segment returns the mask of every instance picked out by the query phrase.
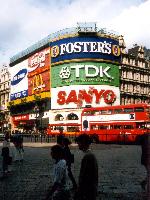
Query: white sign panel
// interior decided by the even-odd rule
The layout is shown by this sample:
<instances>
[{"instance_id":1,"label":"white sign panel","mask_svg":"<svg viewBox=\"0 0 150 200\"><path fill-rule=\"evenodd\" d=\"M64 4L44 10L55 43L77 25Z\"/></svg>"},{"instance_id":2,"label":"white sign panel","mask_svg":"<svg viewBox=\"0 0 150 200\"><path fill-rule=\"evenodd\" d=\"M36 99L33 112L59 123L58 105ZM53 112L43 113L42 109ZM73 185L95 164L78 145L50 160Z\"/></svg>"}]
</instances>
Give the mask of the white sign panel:
<instances>
[{"instance_id":1,"label":"white sign panel","mask_svg":"<svg viewBox=\"0 0 150 200\"><path fill-rule=\"evenodd\" d=\"M105 106L112 105L116 105L120 104L120 94L119 87L104 85L74 85L72 86L66 86L54 88L51 89L51 108L54 109L74 108L81 108L87 106L85 105L90 105L93 107Z\"/></svg>"},{"instance_id":2,"label":"white sign panel","mask_svg":"<svg viewBox=\"0 0 150 200\"><path fill-rule=\"evenodd\" d=\"M118 114L108 115L110 114L106 115L100 115L94 116L96 115L92 116L84 116L82 119L82 121L87 120L91 122L96 122L100 121L101 122L116 121L128 121L135 120L135 113L131 113L133 114Z\"/></svg>"},{"instance_id":3,"label":"white sign panel","mask_svg":"<svg viewBox=\"0 0 150 200\"><path fill-rule=\"evenodd\" d=\"M26 97L27 95L28 97L28 80L27 76L28 72L27 70L28 64L28 60L24 60L26 61L21 62L18 64L10 68L11 80L11 85L10 100L13 100Z\"/></svg>"}]
</instances>

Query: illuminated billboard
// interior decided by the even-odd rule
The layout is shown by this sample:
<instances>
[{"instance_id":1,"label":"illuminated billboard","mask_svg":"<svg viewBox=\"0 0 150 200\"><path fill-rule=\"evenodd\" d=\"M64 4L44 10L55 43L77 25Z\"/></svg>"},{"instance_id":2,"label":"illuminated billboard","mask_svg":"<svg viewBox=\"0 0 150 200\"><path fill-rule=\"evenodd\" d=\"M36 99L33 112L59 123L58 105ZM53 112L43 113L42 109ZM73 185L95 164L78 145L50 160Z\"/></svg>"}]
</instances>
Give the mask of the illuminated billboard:
<instances>
[{"instance_id":1,"label":"illuminated billboard","mask_svg":"<svg viewBox=\"0 0 150 200\"><path fill-rule=\"evenodd\" d=\"M109 63L93 62L83 62L79 63L73 63L58 65L51 67L51 87L53 88L70 85L111 85L120 87L119 86L119 68L117 65Z\"/></svg>"},{"instance_id":2,"label":"illuminated billboard","mask_svg":"<svg viewBox=\"0 0 150 200\"><path fill-rule=\"evenodd\" d=\"M11 84L10 99L11 101L17 99L23 98L28 96L28 80L27 76L28 70L27 72L28 64L28 60L23 60L25 61L21 62L18 64L10 68L11 80Z\"/></svg>"},{"instance_id":3,"label":"illuminated billboard","mask_svg":"<svg viewBox=\"0 0 150 200\"><path fill-rule=\"evenodd\" d=\"M71 87L69 86L58 87L56 88L51 88L51 108L54 109L74 108L78 108L78 105L80 105L80 107L85 107L85 105L89 104L93 107L106 106L111 104L112 105L116 105L120 104L120 94L119 87L112 86L106 85L81 85L83 86L77 85L72 85Z\"/></svg>"},{"instance_id":4,"label":"illuminated billboard","mask_svg":"<svg viewBox=\"0 0 150 200\"><path fill-rule=\"evenodd\" d=\"M50 43L51 53L51 61L52 65L55 64L63 63L64 62L68 62L72 60L77 61L82 60L86 60L91 59L89 60L107 61L115 63L119 63L121 58L120 59L120 54L119 41L115 39L108 37L88 36L75 36L77 37L72 37L60 39L52 42Z\"/></svg>"},{"instance_id":5,"label":"illuminated billboard","mask_svg":"<svg viewBox=\"0 0 150 200\"><path fill-rule=\"evenodd\" d=\"M50 48L47 48L43 50L39 52L38 52L31 56L28 60L28 96L38 94L43 92L50 91Z\"/></svg>"},{"instance_id":6,"label":"illuminated billboard","mask_svg":"<svg viewBox=\"0 0 150 200\"><path fill-rule=\"evenodd\" d=\"M46 48L46 49L40 51L34 54L26 60L10 68L11 80L11 90L10 97L11 103L16 104L22 103L22 101L18 101L20 99L24 100L23 101L24 102L28 102L36 99L31 96L36 97L33 95L44 93L43 97L43 99L45 95L47 97L46 91L47 92L49 92L49 98L50 96L50 48Z\"/></svg>"},{"instance_id":7,"label":"illuminated billboard","mask_svg":"<svg viewBox=\"0 0 150 200\"><path fill-rule=\"evenodd\" d=\"M37 94L48 91L50 91L50 72L48 71L46 71L40 74L37 74L29 78L28 79L28 95L32 95Z\"/></svg>"},{"instance_id":8,"label":"illuminated billboard","mask_svg":"<svg viewBox=\"0 0 150 200\"><path fill-rule=\"evenodd\" d=\"M34 54L30 57L29 56L28 63L28 77L31 77L37 74L39 74L45 71L49 70L50 66L50 48L47 48Z\"/></svg>"}]
</instances>

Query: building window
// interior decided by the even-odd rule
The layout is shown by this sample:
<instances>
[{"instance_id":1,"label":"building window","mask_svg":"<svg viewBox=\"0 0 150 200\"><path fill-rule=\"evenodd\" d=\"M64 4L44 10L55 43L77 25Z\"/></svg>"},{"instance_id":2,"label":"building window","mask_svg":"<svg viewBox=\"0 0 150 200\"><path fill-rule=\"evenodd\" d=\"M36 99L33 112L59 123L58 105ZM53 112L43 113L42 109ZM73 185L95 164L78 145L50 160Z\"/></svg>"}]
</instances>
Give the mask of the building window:
<instances>
[{"instance_id":1,"label":"building window","mask_svg":"<svg viewBox=\"0 0 150 200\"><path fill-rule=\"evenodd\" d=\"M64 119L64 118L61 114L57 114L55 117L55 121L63 121Z\"/></svg>"},{"instance_id":2,"label":"building window","mask_svg":"<svg viewBox=\"0 0 150 200\"><path fill-rule=\"evenodd\" d=\"M70 113L67 117L68 120L78 120L79 119L77 115L73 113Z\"/></svg>"}]
</instances>

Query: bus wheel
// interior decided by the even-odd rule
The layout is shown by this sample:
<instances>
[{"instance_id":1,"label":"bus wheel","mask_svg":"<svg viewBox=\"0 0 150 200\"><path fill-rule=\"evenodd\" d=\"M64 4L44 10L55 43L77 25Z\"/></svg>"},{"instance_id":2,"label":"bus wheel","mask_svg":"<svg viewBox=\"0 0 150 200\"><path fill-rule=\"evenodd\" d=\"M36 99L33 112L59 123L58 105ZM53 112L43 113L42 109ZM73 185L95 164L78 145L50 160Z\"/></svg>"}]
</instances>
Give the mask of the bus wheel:
<instances>
[{"instance_id":1,"label":"bus wheel","mask_svg":"<svg viewBox=\"0 0 150 200\"><path fill-rule=\"evenodd\" d=\"M94 134L92 137L92 139L93 143L99 144L97 143L99 143L99 139L98 135Z\"/></svg>"}]
</instances>

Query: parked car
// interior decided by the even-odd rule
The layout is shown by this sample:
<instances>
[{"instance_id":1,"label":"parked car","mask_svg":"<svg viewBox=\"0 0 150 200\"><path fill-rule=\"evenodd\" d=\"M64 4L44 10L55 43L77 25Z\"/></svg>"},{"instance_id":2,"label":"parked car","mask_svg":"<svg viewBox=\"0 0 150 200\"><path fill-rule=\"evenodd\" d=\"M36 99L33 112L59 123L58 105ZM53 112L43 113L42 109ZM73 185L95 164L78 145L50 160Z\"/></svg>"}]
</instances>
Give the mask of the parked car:
<instances>
[{"instance_id":1,"label":"parked car","mask_svg":"<svg viewBox=\"0 0 150 200\"><path fill-rule=\"evenodd\" d=\"M0 133L0 141L4 140L5 137L4 133Z\"/></svg>"}]
</instances>

